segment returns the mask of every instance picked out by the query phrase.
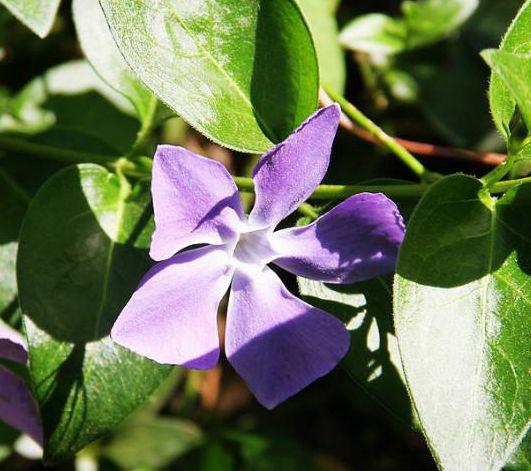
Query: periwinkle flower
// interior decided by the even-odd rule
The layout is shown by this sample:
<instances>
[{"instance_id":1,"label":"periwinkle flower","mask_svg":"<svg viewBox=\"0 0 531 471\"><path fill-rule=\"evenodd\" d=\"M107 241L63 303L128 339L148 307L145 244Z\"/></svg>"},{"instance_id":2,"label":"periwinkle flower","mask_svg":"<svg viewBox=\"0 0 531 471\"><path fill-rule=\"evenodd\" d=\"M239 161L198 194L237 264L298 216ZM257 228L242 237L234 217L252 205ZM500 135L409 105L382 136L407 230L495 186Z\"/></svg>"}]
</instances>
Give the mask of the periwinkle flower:
<instances>
[{"instance_id":1,"label":"periwinkle flower","mask_svg":"<svg viewBox=\"0 0 531 471\"><path fill-rule=\"evenodd\" d=\"M159 146L154 157L152 187L156 229L152 240L150 256L158 262L145 276L113 327L111 336L117 343L160 363L176 364L191 368L208 369L217 363L220 350L216 318L218 306L224 294L230 288L224 349L229 361L265 408L272 408L333 369L348 351L350 337L343 323L329 314L293 296L268 264L273 263L296 275L331 283L351 283L383 274L394 270L398 245L403 240L404 226L395 204L381 194L361 194L352 196L309 225L275 231L275 227L309 197L325 175L340 115L338 105L332 105L315 113L283 142L263 156L254 170L256 200L248 220L245 216L235 183L222 165L180 147ZM183 252L185 247L202 245Z\"/></svg>"},{"instance_id":2,"label":"periwinkle flower","mask_svg":"<svg viewBox=\"0 0 531 471\"><path fill-rule=\"evenodd\" d=\"M27 386L22 379L9 369L0 363L0 419L16 429L30 436L39 443L42 443L42 430L36 403ZM27 347L21 335L6 325L0 322L0 358L24 365L27 363L28 359Z\"/></svg>"}]
</instances>

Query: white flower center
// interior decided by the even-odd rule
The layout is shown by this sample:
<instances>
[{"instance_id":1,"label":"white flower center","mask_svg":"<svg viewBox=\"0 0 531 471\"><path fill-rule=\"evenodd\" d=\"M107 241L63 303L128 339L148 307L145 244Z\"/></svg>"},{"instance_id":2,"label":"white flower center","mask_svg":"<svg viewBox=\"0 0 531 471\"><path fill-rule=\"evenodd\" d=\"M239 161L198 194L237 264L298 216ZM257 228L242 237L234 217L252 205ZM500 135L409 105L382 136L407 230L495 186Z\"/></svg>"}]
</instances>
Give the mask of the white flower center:
<instances>
[{"instance_id":1,"label":"white flower center","mask_svg":"<svg viewBox=\"0 0 531 471\"><path fill-rule=\"evenodd\" d=\"M277 252L273 249L270 238L271 232L269 228L261 229L257 229L250 226L244 226L239 235L238 239L232 247L232 260L236 268L243 270L249 273L255 273L259 272L270 262L278 256Z\"/></svg>"}]
</instances>

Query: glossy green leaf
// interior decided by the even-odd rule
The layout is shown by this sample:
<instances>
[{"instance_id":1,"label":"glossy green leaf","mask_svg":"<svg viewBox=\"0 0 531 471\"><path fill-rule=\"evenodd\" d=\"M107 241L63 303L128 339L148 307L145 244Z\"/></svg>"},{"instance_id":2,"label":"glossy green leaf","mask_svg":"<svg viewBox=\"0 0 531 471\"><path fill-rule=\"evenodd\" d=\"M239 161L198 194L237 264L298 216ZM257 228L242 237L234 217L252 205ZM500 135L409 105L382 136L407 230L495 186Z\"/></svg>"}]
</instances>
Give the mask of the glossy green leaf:
<instances>
[{"instance_id":1,"label":"glossy green leaf","mask_svg":"<svg viewBox=\"0 0 531 471\"><path fill-rule=\"evenodd\" d=\"M392 304L390 279L379 278L350 285L332 285L298 277L298 281L300 292L307 302L333 314L345 323L351 335L351 345L348 355L342 360L341 365L348 375L370 395L374 397L388 409L408 423L412 422L410 403L404 380L397 343L392 323Z\"/></svg>"},{"instance_id":2,"label":"glossy green leaf","mask_svg":"<svg viewBox=\"0 0 531 471\"><path fill-rule=\"evenodd\" d=\"M127 423L117 432L109 443L104 446L103 455L126 470L148 467L159 469L167 467L170 463L202 442L202 431L192 422L171 418L150 418Z\"/></svg>"},{"instance_id":3,"label":"glossy green leaf","mask_svg":"<svg viewBox=\"0 0 531 471\"><path fill-rule=\"evenodd\" d=\"M136 408L146 401L171 370L147 360L115 344L108 336L113 323L150 264L146 252L152 229L148 183L140 183L131 189L127 183L98 165L86 164L64 169L47 182L36 195L25 218L20 236L17 275L20 299L30 351L30 374L43 419L45 442L45 460L54 461L70 456L90 442L113 428Z\"/></svg>"},{"instance_id":4,"label":"glossy green leaf","mask_svg":"<svg viewBox=\"0 0 531 471\"><path fill-rule=\"evenodd\" d=\"M373 13L358 17L346 25L341 32L340 39L342 45L349 49L361 51L371 54L395 54L404 50L406 46L406 31L404 23L400 20L392 18L386 15L377 13Z\"/></svg>"},{"instance_id":5,"label":"glossy green leaf","mask_svg":"<svg viewBox=\"0 0 531 471\"><path fill-rule=\"evenodd\" d=\"M509 126L515 110L515 100L501 77L493 71L491 78L489 90L489 99L491 111L494 121L499 131L506 140L509 140L510 132ZM531 42L530 38L531 24L531 0L527 0L524 4L511 24L500 46L500 51L507 53L522 54L531 54Z\"/></svg>"},{"instance_id":6,"label":"glossy green leaf","mask_svg":"<svg viewBox=\"0 0 531 471\"><path fill-rule=\"evenodd\" d=\"M0 1L10 12L35 33L42 38L46 36L52 27L61 0L0 0Z\"/></svg>"},{"instance_id":7,"label":"glossy green leaf","mask_svg":"<svg viewBox=\"0 0 531 471\"><path fill-rule=\"evenodd\" d=\"M531 351L529 344L530 319L531 229L531 184L514 187L497 201L484 192L480 181L464 175L453 175L435 184L422 199L411 220L399 256L395 286L394 312L396 333L408 386L426 438L440 467L445 470L499 470L514 452L529 426L531 399L531 382L529 374Z\"/></svg>"},{"instance_id":8,"label":"glossy green leaf","mask_svg":"<svg viewBox=\"0 0 531 471\"><path fill-rule=\"evenodd\" d=\"M127 62L145 85L189 123L214 141L239 150L251 152L263 152L284 138L316 108L318 89L318 66L311 35L297 4L292 0L251 0L243 2L237 0L184 2L176 0L149 2L141 0L100 0L115 41Z\"/></svg>"},{"instance_id":9,"label":"glossy green leaf","mask_svg":"<svg viewBox=\"0 0 531 471\"><path fill-rule=\"evenodd\" d=\"M321 81L335 90L341 93L344 89L346 76L345 58L338 39L338 29L335 17L335 5L328 1L318 0L299 0L298 2L307 20L314 39L319 65L319 72Z\"/></svg>"},{"instance_id":10,"label":"glossy green leaf","mask_svg":"<svg viewBox=\"0 0 531 471\"><path fill-rule=\"evenodd\" d=\"M502 81L514 101L518 107L528 130L531 130L531 52L527 54L517 54L505 52L502 50L485 50L481 54L491 68ZM531 29L528 35L531 41Z\"/></svg>"},{"instance_id":11,"label":"glossy green leaf","mask_svg":"<svg viewBox=\"0 0 531 471\"><path fill-rule=\"evenodd\" d=\"M74 0L72 6L75 25L79 40L84 53L90 63L101 78L117 91L129 99L135 108L141 121L149 120L153 107L157 107L157 100L154 96L137 78L122 56L112 37L111 33L107 25L103 11L98 1L90 0ZM164 116L168 117L171 113L167 109Z\"/></svg>"},{"instance_id":12,"label":"glossy green leaf","mask_svg":"<svg viewBox=\"0 0 531 471\"><path fill-rule=\"evenodd\" d=\"M9 316L17 307L17 301L16 272L15 268L19 231L28 206L31 199L40 186L54 173L60 169L61 165L55 162L32 158L25 155L11 152L0 162L0 212L3 216L0 220L0 316L4 313ZM86 152L93 152L107 154L115 152L97 139L90 135L57 129L31 136L31 141L53 146Z\"/></svg>"}]
</instances>

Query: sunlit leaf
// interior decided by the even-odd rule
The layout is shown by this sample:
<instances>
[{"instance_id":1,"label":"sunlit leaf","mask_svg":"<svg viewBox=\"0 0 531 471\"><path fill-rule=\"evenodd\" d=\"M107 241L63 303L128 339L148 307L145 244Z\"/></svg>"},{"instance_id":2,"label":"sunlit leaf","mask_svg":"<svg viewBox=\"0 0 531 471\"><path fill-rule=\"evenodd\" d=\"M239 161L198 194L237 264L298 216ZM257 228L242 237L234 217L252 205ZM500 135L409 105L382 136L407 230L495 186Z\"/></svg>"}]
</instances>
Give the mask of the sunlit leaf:
<instances>
[{"instance_id":1,"label":"sunlit leaf","mask_svg":"<svg viewBox=\"0 0 531 471\"><path fill-rule=\"evenodd\" d=\"M141 0L100 0L116 43L129 65L146 86L189 123L214 141L242 151L263 152L290 134L316 108L318 88L318 66L313 43L307 26L297 4L292 0L253 0L242 2L237 0L184 2L176 0L149 2Z\"/></svg>"},{"instance_id":2,"label":"sunlit leaf","mask_svg":"<svg viewBox=\"0 0 531 471\"><path fill-rule=\"evenodd\" d=\"M454 175L437 182L427 193L412 216L399 256L395 286L394 314L396 332L408 386L425 435L437 461L443 470L477 469L497 471L505 464L524 436L529 425L529 412L531 404L531 383L528 369L531 362L528 334L530 329L531 222L528 216L531 210L531 184L514 187L497 201L485 193L479 180L462 175Z\"/></svg>"}]
</instances>

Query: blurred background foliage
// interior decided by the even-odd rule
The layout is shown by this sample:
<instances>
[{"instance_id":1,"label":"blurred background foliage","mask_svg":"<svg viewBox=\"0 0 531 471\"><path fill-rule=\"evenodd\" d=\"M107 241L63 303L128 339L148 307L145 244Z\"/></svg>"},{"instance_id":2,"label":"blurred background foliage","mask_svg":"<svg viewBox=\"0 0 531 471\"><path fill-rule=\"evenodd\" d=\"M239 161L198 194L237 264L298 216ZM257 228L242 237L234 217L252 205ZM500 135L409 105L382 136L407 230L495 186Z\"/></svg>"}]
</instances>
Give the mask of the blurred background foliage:
<instances>
[{"instance_id":1,"label":"blurred background foliage","mask_svg":"<svg viewBox=\"0 0 531 471\"><path fill-rule=\"evenodd\" d=\"M416 429L394 354L389 280L377 280L357 305L352 299L360 294L350 290L319 293L326 309L354 319L362 311L370 314L355 327L361 348L349 354L342 367L271 412L261 408L225 361L208 372L176 370L146 407L136 413L110 436L89 446L70 462L59 465L56 469L101 470L329 470L428 470L436 469L422 436ZM482 49L498 47L502 35L522 3L518 0L420 1L373 0L369 1L299 0L315 37L323 82L340 91L392 135L430 143L489 151L504 151L504 145L489 116L487 96L489 69L478 54ZM106 85L84 59L73 25L70 2L63 2L50 34L43 41L2 8L0 12L0 133L77 151L117 155L130 149L140 126L129 103ZM0 229L0 315L14 327L20 324L13 266L18 231L29 201L42 183L65 164L0 154L0 214L10 222ZM408 173L382 149L341 131L335 144L331 168L326 178L329 183L357 183L379 178L407 179ZM156 142L179 144L223 162L233 173L244 175L252 168L254 159L211 143L175 116L158 128ZM0 470L40 470L39 450L6 426L0 424ZM472 174L484 174L486 166L429 156L430 169L443 172L465 171ZM397 201L407 218L415 201ZM300 286L302 293L315 303L313 286ZM341 301L350 296L350 311L345 311ZM285 278L290 288L297 290L295 279ZM531 469L524 464L510 469Z\"/></svg>"}]
</instances>

